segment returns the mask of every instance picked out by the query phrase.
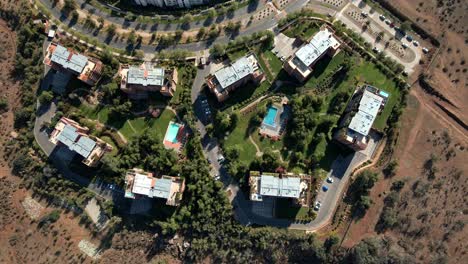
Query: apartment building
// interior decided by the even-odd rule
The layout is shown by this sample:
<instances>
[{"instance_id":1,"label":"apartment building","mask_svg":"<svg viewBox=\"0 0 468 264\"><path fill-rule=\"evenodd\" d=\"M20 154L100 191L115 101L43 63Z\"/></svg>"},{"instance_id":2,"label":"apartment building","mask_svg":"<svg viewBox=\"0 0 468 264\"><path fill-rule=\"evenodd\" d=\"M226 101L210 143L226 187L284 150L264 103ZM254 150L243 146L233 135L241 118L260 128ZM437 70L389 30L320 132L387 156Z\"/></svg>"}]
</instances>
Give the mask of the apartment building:
<instances>
[{"instance_id":1,"label":"apartment building","mask_svg":"<svg viewBox=\"0 0 468 264\"><path fill-rule=\"evenodd\" d=\"M125 191L125 198L135 199L143 197L166 199L166 204L172 206L176 206L180 204L185 187L185 180L178 177L164 175L159 177L153 175L153 173L146 172L141 169L135 168L128 171L125 178L125 182L126 186Z\"/></svg>"},{"instance_id":2,"label":"apartment building","mask_svg":"<svg viewBox=\"0 0 468 264\"><path fill-rule=\"evenodd\" d=\"M54 145L62 144L72 151L83 157L83 163L90 167L95 167L106 152L112 152L112 146L100 139L89 135L89 128L80 126L76 121L63 117L62 117L56 125L49 139Z\"/></svg>"},{"instance_id":3,"label":"apartment building","mask_svg":"<svg viewBox=\"0 0 468 264\"><path fill-rule=\"evenodd\" d=\"M244 85L248 82L252 82L256 85L258 85L265 80L265 75L259 64L257 59L254 54L249 54L237 60L233 63L218 70L206 77L206 82L210 91L214 94L219 102L225 101L233 91Z\"/></svg>"},{"instance_id":4,"label":"apartment building","mask_svg":"<svg viewBox=\"0 0 468 264\"><path fill-rule=\"evenodd\" d=\"M93 86L100 80L102 73L103 69L103 65L100 60L82 55L71 49L66 48L56 43L50 43L47 49L45 57L43 63L58 71L63 72L68 72L76 75L78 79L89 85Z\"/></svg>"},{"instance_id":5,"label":"apartment building","mask_svg":"<svg viewBox=\"0 0 468 264\"><path fill-rule=\"evenodd\" d=\"M313 66L325 55L333 56L339 51L340 43L334 35L331 29L324 27L318 32L314 35L310 42L304 45L300 48L296 52L289 60L284 63L283 67L287 73L298 80L298 81L303 82L309 77L313 70Z\"/></svg>"},{"instance_id":6,"label":"apartment building","mask_svg":"<svg viewBox=\"0 0 468 264\"><path fill-rule=\"evenodd\" d=\"M343 115L342 120L336 133L334 139L356 151L365 150L370 140L369 134L378 115L383 109L390 95L386 92L370 85L365 85L357 89L353 95Z\"/></svg>"},{"instance_id":7,"label":"apartment building","mask_svg":"<svg viewBox=\"0 0 468 264\"><path fill-rule=\"evenodd\" d=\"M167 70L163 68L157 67L149 63L144 63L139 66L125 64L120 66L119 73L120 79L121 77L120 89L134 98L138 98L147 97L147 92L153 92L158 91L165 96L172 97L175 93L178 80L178 74L176 69Z\"/></svg>"}]
</instances>

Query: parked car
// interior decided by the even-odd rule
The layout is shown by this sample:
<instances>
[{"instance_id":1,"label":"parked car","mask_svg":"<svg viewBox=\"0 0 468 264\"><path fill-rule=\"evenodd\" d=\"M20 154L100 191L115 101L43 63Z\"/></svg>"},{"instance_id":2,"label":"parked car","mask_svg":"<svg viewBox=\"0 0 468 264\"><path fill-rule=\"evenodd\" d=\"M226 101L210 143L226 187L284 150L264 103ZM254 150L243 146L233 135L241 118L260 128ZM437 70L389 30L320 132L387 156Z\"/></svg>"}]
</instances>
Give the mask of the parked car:
<instances>
[{"instance_id":1,"label":"parked car","mask_svg":"<svg viewBox=\"0 0 468 264\"><path fill-rule=\"evenodd\" d=\"M411 35L407 35L406 38L408 41L412 41L413 39Z\"/></svg>"},{"instance_id":2,"label":"parked car","mask_svg":"<svg viewBox=\"0 0 468 264\"><path fill-rule=\"evenodd\" d=\"M321 207L321 203L322 202L318 201L315 203L314 209L315 211L319 211L320 207Z\"/></svg>"},{"instance_id":3,"label":"parked car","mask_svg":"<svg viewBox=\"0 0 468 264\"><path fill-rule=\"evenodd\" d=\"M386 18L385 16L381 14L379 17L383 22L384 20L385 22Z\"/></svg>"},{"instance_id":4,"label":"parked car","mask_svg":"<svg viewBox=\"0 0 468 264\"><path fill-rule=\"evenodd\" d=\"M412 42L414 46L419 46L419 42L415 40Z\"/></svg>"},{"instance_id":5,"label":"parked car","mask_svg":"<svg viewBox=\"0 0 468 264\"><path fill-rule=\"evenodd\" d=\"M408 45L406 43L402 43L402 47L406 49L407 47L408 49Z\"/></svg>"},{"instance_id":6,"label":"parked car","mask_svg":"<svg viewBox=\"0 0 468 264\"><path fill-rule=\"evenodd\" d=\"M214 179L218 181L221 179L220 175L219 174L215 176Z\"/></svg>"},{"instance_id":7,"label":"parked car","mask_svg":"<svg viewBox=\"0 0 468 264\"><path fill-rule=\"evenodd\" d=\"M424 47L423 46L422 50L424 53L428 53L429 51L429 49Z\"/></svg>"},{"instance_id":8,"label":"parked car","mask_svg":"<svg viewBox=\"0 0 468 264\"><path fill-rule=\"evenodd\" d=\"M363 17L367 17L368 15L368 13L366 12L361 12L361 14Z\"/></svg>"},{"instance_id":9,"label":"parked car","mask_svg":"<svg viewBox=\"0 0 468 264\"><path fill-rule=\"evenodd\" d=\"M380 50L376 47L375 46L372 50L377 53L380 53Z\"/></svg>"},{"instance_id":10,"label":"parked car","mask_svg":"<svg viewBox=\"0 0 468 264\"><path fill-rule=\"evenodd\" d=\"M390 23L389 27L390 26L392 28L395 26L394 23Z\"/></svg>"},{"instance_id":11,"label":"parked car","mask_svg":"<svg viewBox=\"0 0 468 264\"><path fill-rule=\"evenodd\" d=\"M334 179L330 177L328 177L326 181L329 183L333 183L334 181Z\"/></svg>"},{"instance_id":12,"label":"parked car","mask_svg":"<svg viewBox=\"0 0 468 264\"><path fill-rule=\"evenodd\" d=\"M225 157L221 154L218 154L218 155L217 159L219 163L221 163L225 161Z\"/></svg>"},{"instance_id":13,"label":"parked car","mask_svg":"<svg viewBox=\"0 0 468 264\"><path fill-rule=\"evenodd\" d=\"M389 25L392 23L390 20L386 19L385 22L388 26Z\"/></svg>"},{"instance_id":14,"label":"parked car","mask_svg":"<svg viewBox=\"0 0 468 264\"><path fill-rule=\"evenodd\" d=\"M323 187L322 185L322 189L324 192L328 191L329 188L328 187L324 185Z\"/></svg>"}]
</instances>

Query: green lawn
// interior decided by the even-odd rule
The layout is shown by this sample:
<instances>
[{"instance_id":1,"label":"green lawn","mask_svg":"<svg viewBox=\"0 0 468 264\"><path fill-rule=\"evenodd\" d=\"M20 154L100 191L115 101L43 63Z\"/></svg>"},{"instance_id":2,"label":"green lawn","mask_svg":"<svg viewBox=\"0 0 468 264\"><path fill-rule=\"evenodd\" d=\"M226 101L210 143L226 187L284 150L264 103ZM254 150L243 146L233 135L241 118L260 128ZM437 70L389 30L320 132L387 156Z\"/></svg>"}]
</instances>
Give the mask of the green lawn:
<instances>
[{"instance_id":1,"label":"green lawn","mask_svg":"<svg viewBox=\"0 0 468 264\"><path fill-rule=\"evenodd\" d=\"M81 104L79 109L86 117L90 119L97 120L101 123L115 127L118 131L124 135L128 140L135 136L141 135L146 129L149 129L151 134L162 139L170 120L176 119L174 113L168 110L164 110L158 119L146 117L135 117L127 119L123 124L110 123L108 119L109 109L108 107L99 108L101 107L93 108L85 104Z\"/></svg>"},{"instance_id":2,"label":"green lawn","mask_svg":"<svg viewBox=\"0 0 468 264\"><path fill-rule=\"evenodd\" d=\"M272 70L274 75L276 75L281 71L283 64L279 58L272 52L269 50L268 50L263 53L263 54L266 59L266 61L270 66L270 67Z\"/></svg>"},{"instance_id":3,"label":"green lawn","mask_svg":"<svg viewBox=\"0 0 468 264\"><path fill-rule=\"evenodd\" d=\"M325 56L320 60L316 64L313 69L311 76L304 85L302 89L312 89L316 87L318 83L324 80L327 75L336 69L337 69L340 64L342 64L345 59L348 55L345 52L341 51L333 57Z\"/></svg>"},{"instance_id":4,"label":"green lawn","mask_svg":"<svg viewBox=\"0 0 468 264\"><path fill-rule=\"evenodd\" d=\"M251 118L259 112L254 111L244 116L241 115L237 125L235 129L229 135L224 142L225 146L233 146L237 145L240 146L240 160L249 164L254 160L256 153L256 149L248 137L248 125ZM258 146L263 153L267 150L281 150L283 145L283 141L273 141L267 138L264 138L259 135L259 131L257 126L251 134L251 136ZM259 108L268 102L264 101L259 104Z\"/></svg>"},{"instance_id":5,"label":"green lawn","mask_svg":"<svg viewBox=\"0 0 468 264\"><path fill-rule=\"evenodd\" d=\"M278 75L282 68L282 62L278 59L274 53L269 50L265 50L267 51L263 51L257 52L257 57L262 68L265 72L267 76L268 80L272 81L276 79Z\"/></svg>"},{"instance_id":6,"label":"green lawn","mask_svg":"<svg viewBox=\"0 0 468 264\"><path fill-rule=\"evenodd\" d=\"M276 206L275 208L276 212L276 217L279 218L294 220L303 220L308 219L312 220L308 214L311 208L307 207L296 207L292 205L290 200L286 199L277 199L276 202Z\"/></svg>"}]
</instances>

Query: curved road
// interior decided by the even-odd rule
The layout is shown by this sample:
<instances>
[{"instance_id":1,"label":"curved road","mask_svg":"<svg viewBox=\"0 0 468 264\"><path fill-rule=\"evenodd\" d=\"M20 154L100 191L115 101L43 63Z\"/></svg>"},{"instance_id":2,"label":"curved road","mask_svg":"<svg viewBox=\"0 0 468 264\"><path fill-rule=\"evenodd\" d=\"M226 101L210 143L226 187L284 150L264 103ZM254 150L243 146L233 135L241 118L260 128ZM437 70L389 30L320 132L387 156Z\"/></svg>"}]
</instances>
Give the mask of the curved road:
<instances>
[{"instance_id":1,"label":"curved road","mask_svg":"<svg viewBox=\"0 0 468 264\"><path fill-rule=\"evenodd\" d=\"M273 16L262 20L249 26L245 29L241 31L236 35L228 36L221 36L217 38L193 43L168 45L143 45L132 47L129 46L127 42L108 37L105 32L99 32L93 29L89 29L80 24L75 24L71 22L69 18L64 15L61 11L54 7L53 3L49 0L39 0L50 12L53 17L74 30L91 38L95 38L100 42L105 43L110 46L119 49L138 49L146 53L152 53L164 50L182 49L195 52L208 49L216 43L226 43L238 37L252 34L252 33L266 30L274 28L279 20L278 16ZM300 10L309 0L298 0L293 2L286 7L285 11L292 12ZM106 13L102 13L105 19L121 19L123 18L110 16ZM152 29L150 27L150 32L157 31L162 31L160 28ZM172 24L176 28L180 26L180 24ZM83 2L82 0L78 0L78 2Z\"/></svg>"}]
</instances>

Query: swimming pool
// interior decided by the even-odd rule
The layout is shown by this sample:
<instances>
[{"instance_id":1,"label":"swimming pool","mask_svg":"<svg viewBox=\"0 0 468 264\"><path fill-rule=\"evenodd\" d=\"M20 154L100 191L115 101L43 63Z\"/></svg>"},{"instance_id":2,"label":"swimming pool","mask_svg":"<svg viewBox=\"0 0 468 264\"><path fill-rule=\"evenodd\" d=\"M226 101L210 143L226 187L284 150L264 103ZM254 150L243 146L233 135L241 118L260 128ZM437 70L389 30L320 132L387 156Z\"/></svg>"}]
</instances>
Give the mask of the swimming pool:
<instances>
[{"instance_id":1,"label":"swimming pool","mask_svg":"<svg viewBox=\"0 0 468 264\"><path fill-rule=\"evenodd\" d=\"M165 140L169 141L173 143L177 143L177 137L180 126L179 124L173 123L171 122L169 125L168 131L167 131Z\"/></svg>"},{"instance_id":2,"label":"swimming pool","mask_svg":"<svg viewBox=\"0 0 468 264\"><path fill-rule=\"evenodd\" d=\"M278 110L277 108L270 106L268 109L267 114L264 119L263 122L265 124L269 126L276 127L275 120Z\"/></svg>"},{"instance_id":3,"label":"swimming pool","mask_svg":"<svg viewBox=\"0 0 468 264\"><path fill-rule=\"evenodd\" d=\"M386 98L390 97L388 96L390 95L386 92L382 90L380 90L379 94Z\"/></svg>"}]
</instances>

